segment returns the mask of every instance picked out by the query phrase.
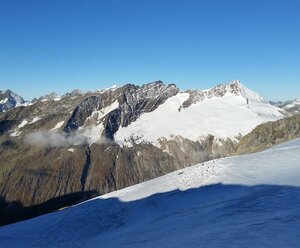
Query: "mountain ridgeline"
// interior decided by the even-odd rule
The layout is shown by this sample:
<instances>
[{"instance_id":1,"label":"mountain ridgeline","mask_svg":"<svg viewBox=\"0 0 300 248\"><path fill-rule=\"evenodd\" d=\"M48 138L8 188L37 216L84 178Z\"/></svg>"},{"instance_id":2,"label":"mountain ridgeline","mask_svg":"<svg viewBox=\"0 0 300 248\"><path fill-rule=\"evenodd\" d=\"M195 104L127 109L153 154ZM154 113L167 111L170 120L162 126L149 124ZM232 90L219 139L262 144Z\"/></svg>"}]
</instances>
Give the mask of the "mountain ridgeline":
<instances>
[{"instance_id":1,"label":"mountain ridgeline","mask_svg":"<svg viewBox=\"0 0 300 248\"><path fill-rule=\"evenodd\" d=\"M0 89L0 112L4 112L9 110L17 106L19 106L25 103L24 99L15 93L10 90L2 91Z\"/></svg>"},{"instance_id":2,"label":"mountain ridgeline","mask_svg":"<svg viewBox=\"0 0 300 248\"><path fill-rule=\"evenodd\" d=\"M295 100L283 102L269 102L273 105L285 110L286 111L292 114L300 114L300 99L295 99Z\"/></svg>"},{"instance_id":3,"label":"mountain ridgeline","mask_svg":"<svg viewBox=\"0 0 300 248\"><path fill-rule=\"evenodd\" d=\"M145 181L179 169L215 158L257 151L292 138L300 136L298 115L292 116L285 110L270 104L256 93L248 89L238 81L219 85L209 90L192 90L182 91L173 84L165 85L161 80L153 83L137 86L132 84L91 92L82 93L77 90L62 96L51 94L28 103L4 109L0 115L0 190L1 198L0 207L2 216L9 214L10 218L3 219L3 224L30 217L42 213L36 210L43 204L43 213L76 203L98 194L103 194Z\"/></svg>"}]
</instances>

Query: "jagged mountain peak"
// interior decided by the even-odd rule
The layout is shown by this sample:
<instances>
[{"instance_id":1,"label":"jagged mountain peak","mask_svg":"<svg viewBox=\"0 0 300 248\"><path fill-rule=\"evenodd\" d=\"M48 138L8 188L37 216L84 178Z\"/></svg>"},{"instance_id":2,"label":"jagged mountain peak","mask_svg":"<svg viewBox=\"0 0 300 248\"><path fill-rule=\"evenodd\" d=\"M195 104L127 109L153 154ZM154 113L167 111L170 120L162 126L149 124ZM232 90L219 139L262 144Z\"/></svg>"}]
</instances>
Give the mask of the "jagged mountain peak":
<instances>
[{"instance_id":1,"label":"jagged mountain peak","mask_svg":"<svg viewBox=\"0 0 300 248\"><path fill-rule=\"evenodd\" d=\"M220 84L213 88L208 91L208 95L210 92L212 95L219 96L223 96L227 93L233 94L237 96L241 96L252 101L265 102L263 98L257 93L248 88L238 80L236 80L226 84Z\"/></svg>"},{"instance_id":2,"label":"jagged mountain peak","mask_svg":"<svg viewBox=\"0 0 300 248\"><path fill-rule=\"evenodd\" d=\"M187 93L189 94L189 98L185 101L183 103L182 108L186 108L194 104L208 99L224 97L225 96L232 95L238 97L243 97L245 100L245 102L253 102L266 103L264 99L257 93L248 88L238 80L236 80L229 83L223 84L219 84L216 86L210 89L202 90L191 90L183 91L183 93Z\"/></svg>"},{"instance_id":3,"label":"jagged mountain peak","mask_svg":"<svg viewBox=\"0 0 300 248\"><path fill-rule=\"evenodd\" d=\"M157 80L155 81L143 84L139 87L145 87L143 88L147 87L146 88L157 86L161 86L162 87L171 85L173 84L167 84L161 80Z\"/></svg>"},{"instance_id":4,"label":"jagged mountain peak","mask_svg":"<svg viewBox=\"0 0 300 248\"><path fill-rule=\"evenodd\" d=\"M179 91L178 87L174 84L166 84L161 81L156 81L154 82L142 85L139 89L140 92L147 92L147 95L151 97L157 97L157 95L164 94L170 92L179 92Z\"/></svg>"},{"instance_id":5,"label":"jagged mountain peak","mask_svg":"<svg viewBox=\"0 0 300 248\"><path fill-rule=\"evenodd\" d=\"M56 92L52 92L50 93L40 97L38 100L46 101L49 100L59 100L61 98L60 95L59 96Z\"/></svg>"},{"instance_id":6,"label":"jagged mountain peak","mask_svg":"<svg viewBox=\"0 0 300 248\"><path fill-rule=\"evenodd\" d=\"M167 84L160 80L156 81L144 84L141 86L139 87L146 90L153 88L177 88L177 86L176 85L172 83L173 84Z\"/></svg>"},{"instance_id":7,"label":"jagged mountain peak","mask_svg":"<svg viewBox=\"0 0 300 248\"><path fill-rule=\"evenodd\" d=\"M76 90L72 90L71 92L67 92L67 93L62 96L64 97L69 97L78 96L84 93L80 90L78 89L74 89Z\"/></svg>"},{"instance_id":8,"label":"jagged mountain peak","mask_svg":"<svg viewBox=\"0 0 300 248\"><path fill-rule=\"evenodd\" d=\"M20 96L14 92L8 89L9 90L2 91L1 89L0 94L0 112L4 112L9 110L17 106L19 106L25 103L25 100Z\"/></svg>"}]
</instances>

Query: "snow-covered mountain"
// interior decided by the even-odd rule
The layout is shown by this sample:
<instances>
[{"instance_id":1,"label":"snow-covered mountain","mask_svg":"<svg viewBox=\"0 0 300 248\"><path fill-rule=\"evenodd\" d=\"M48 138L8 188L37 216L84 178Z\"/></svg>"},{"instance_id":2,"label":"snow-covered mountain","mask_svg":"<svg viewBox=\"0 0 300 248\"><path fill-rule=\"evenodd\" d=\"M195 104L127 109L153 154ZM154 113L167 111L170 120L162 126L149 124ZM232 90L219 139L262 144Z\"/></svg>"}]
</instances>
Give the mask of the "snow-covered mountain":
<instances>
[{"instance_id":1,"label":"snow-covered mountain","mask_svg":"<svg viewBox=\"0 0 300 248\"><path fill-rule=\"evenodd\" d=\"M121 144L127 141L131 142L133 138L137 142L147 141L159 146L159 139L164 138L170 139L175 136L181 136L190 140L195 141L199 140L208 135L212 135L216 138L230 139L234 139L240 135L244 135L248 133L255 127L263 122L272 121L284 117L284 111L267 103L261 96L247 88L237 80L227 85L220 85L209 90L180 91L175 95L169 98L154 111L142 114L136 121L124 127L120 127L115 136L115 140Z\"/></svg>"},{"instance_id":2,"label":"snow-covered mountain","mask_svg":"<svg viewBox=\"0 0 300 248\"><path fill-rule=\"evenodd\" d=\"M1 91L0 89L0 112L4 112L13 108L17 106L19 106L25 103L24 99L12 91L11 90Z\"/></svg>"},{"instance_id":3,"label":"snow-covered mountain","mask_svg":"<svg viewBox=\"0 0 300 248\"><path fill-rule=\"evenodd\" d=\"M84 120L75 119L70 118L68 125L63 128L66 130L80 130L81 134L91 143L100 142L107 134L107 129L105 123L108 115L116 111L125 111L121 115L121 123L117 125L116 129L110 134L108 138L113 139L120 145L127 145L131 146L133 143L149 142L159 147L161 139L172 139L178 136L194 141L202 140L209 135L213 135L216 138L225 139L229 138L233 140L237 137L247 134L255 127L264 122L277 120L288 114L281 109L273 106L264 100L261 96L247 88L237 80L228 84L221 84L209 90L193 90L181 91L174 85L165 85L160 81L148 84L138 88L135 92L126 93L126 86L119 88L116 94L111 94L104 104L97 103L92 105L85 105L84 108L92 109L86 115ZM83 97L83 99L92 95L96 95L103 96L106 92L116 91L116 86L108 89L92 92L85 94L75 90L73 93L68 93L61 97L55 93L51 93L33 101L36 103L50 101L59 101L65 99ZM120 102L120 97L125 93L126 106L123 107ZM157 103L143 103L146 100ZM125 116L129 112L133 118ZM235 125L238 121L239 125Z\"/></svg>"},{"instance_id":4,"label":"snow-covered mountain","mask_svg":"<svg viewBox=\"0 0 300 248\"><path fill-rule=\"evenodd\" d=\"M282 109L283 109L288 112L292 114L299 114L300 112L300 99L295 99L295 100L283 102L271 102L271 104Z\"/></svg>"},{"instance_id":5,"label":"snow-covered mountain","mask_svg":"<svg viewBox=\"0 0 300 248\"><path fill-rule=\"evenodd\" d=\"M0 146L2 163L0 167L0 225L25 218L22 214L26 212L28 207L37 208L40 204L44 204L46 213L67 205L74 204L92 196L87 193L104 194L155 178L185 167L213 159L235 154L241 138L258 125L270 121L277 121L285 116L285 111L269 104L261 97L237 81L220 85L208 90L181 90L175 85L158 81L140 86L129 84L119 87L113 87L97 91L83 93L77 90L61 96L50 94L22 107L16 107L4 113L0 113ZM272 128L265 128L262 136L259 130L245 140L240 150L244 153L261 149L292 138L299 137L295 118L286 125L276 125ZM263 137L273 130L272 139L265 141L255 137ZM256 139L255 148L247 141ZM287 130L291 130L291 134L281 135ZM11 210L14 202L20 203ZM9 216L6 211L13 217L3 220Z\"/></svg>"},{"instance_id":6,"label":"snow-covered mountain","mask_svg":"<svg viewBox=\"0 0 300 248\"><path fill-rule=\"evenodd\" d=\"M101 196L73 207L16 224L0 228L0 246L4 248L15 247L153 247L293 247L298 247L300 240L299 232L300 224L299 212L300 202L300 140L298 139L280 145L259 153L214 160L186 168L146 182Z\"/></svg>"}]
</instances>

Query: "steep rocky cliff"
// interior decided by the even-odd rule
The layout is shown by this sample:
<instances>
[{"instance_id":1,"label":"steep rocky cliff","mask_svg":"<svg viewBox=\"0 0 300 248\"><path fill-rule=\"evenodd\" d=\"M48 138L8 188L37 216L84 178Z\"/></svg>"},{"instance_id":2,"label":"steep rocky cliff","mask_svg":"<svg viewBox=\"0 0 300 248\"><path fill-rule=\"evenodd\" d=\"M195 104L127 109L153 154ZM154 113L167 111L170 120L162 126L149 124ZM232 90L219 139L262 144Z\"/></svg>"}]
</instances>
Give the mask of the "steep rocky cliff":
<instances>
[{"instance_id":1,"label":"steep rocky cliff","mask_svg":"<svg viewBox=\"0 0 300 248\"><path fill-rule=\"evenodd\" d=\"M264 123L258 126L251 132L243 137L240 141L237 147L236 154L245 154L260 151L286 141L300 137L300 115L293 115L295 116L285 118L277 121Z\"/></svg>"}]
</instances>

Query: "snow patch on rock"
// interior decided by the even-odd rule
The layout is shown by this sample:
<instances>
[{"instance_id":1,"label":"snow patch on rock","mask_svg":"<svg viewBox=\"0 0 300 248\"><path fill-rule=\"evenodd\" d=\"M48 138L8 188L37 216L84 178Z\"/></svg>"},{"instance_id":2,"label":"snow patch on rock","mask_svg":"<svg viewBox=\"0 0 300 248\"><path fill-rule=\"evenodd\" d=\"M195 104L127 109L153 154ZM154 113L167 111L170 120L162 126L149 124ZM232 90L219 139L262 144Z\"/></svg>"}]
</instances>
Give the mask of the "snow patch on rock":
<instances>
[{"instance_id":1,"label":"snow patch on rock","mask_svg":"<svg viewBox=\"0 0 300 248\"><path fill-rule=\"evenodd\" d=\"M42 119L41 117L35 117L31 120L32 121L27 124L32 124Z\"/></svg>"},{"instance_id":2,"label":"snow patch on rock","mask_svg":"<svg viewBox=\"0 0 300 248\"><path fill-rule=\"evenodd\" d=\"M58 122L55 126L55 127L52 128L51 131L54 131L59 129L63 126L64 122L65 121L60 121L62 122Z\"/></svg>"},{"instance_id":3,"label":"snow patch on rock","mask_svg":"<svg viewBox=\"0 0 300 248\"><path fill-rule=\"evenodd\" d=\"M0 102L0 104L5 104L8 100L8 98L4 98L6 99L2 99Z\"/></svg>"},{"instance_id":4,"label":"snow patch on rock","mask_svg":"<svg viewBox=\"0 0 300 248\"><path fill-rule=\"evenodd\" d=\"M101 119L111 112L119 107L119 105L118 100L115 100L112 104L108 106L101 109L102 110L93 111L91 115L88 119L90 118L94 118L98 121L97 122L101 121Z\"/></svg>"},{"instance_id":5,"label":"snow patch on rock","mask_svg":"<svg viewBox=\"0 0 300 248\"><path fill-rule=\"evenodd\" d=\"M25 118L21 123L21 124L18 125L18 128L21 128L28 124L28 122Z\"/></svg>"}]
</instances>

